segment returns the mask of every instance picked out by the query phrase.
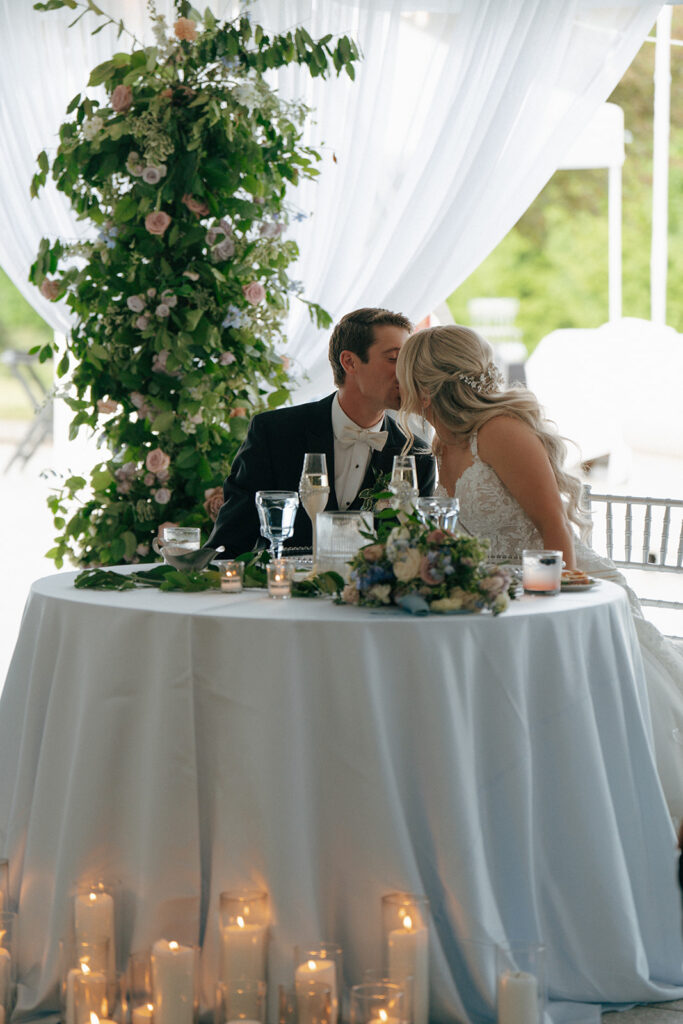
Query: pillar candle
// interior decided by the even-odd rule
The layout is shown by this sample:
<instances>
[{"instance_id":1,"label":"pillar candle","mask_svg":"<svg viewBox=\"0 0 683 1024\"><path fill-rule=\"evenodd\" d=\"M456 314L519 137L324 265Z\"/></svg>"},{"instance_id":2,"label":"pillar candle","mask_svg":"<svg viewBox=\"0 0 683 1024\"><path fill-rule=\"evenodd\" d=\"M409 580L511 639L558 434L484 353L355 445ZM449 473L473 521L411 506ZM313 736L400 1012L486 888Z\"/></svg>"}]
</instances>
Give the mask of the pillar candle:
<instances>
[{"instance_id":1,"label":"pillar candle","mask_svg":"<svg viewBox=\"0 0 683 1024\"><path fill-rule=\"evenodd\" d=\"M11 955L8 949L0 947L0 1004L4 1007L9 1005L11 993L11 980L12 968Z\"/></svg>"},{"instance_id":2,"label":"pillar candle","mask_svg":"<svg viewBox=\"0 0 683 1024\"><path fill-rule=\"evenodd\" d=\"M401 927L390 930L388 938L388 972L390 981L402 985L406 982L407 978L412 977L413 1024L428 1024L429 981L428 958L428 930L425 926L413 927L411 916L405 915Z\"/></svg>"},{"instance_id":3,"label":"pillar candle","mask_svg":"<svg viewBox=\"0 0 683 1024\"><path fill-rule=\"evenodd\" d=\"M535 976L526 972L504 971L498 979L498 1024L538 1024L539 1015L538 1010L538 984Z\"/></svg>"},{"instance_id":4,"label":"pillar candle","mask_svg":"<svg viewBox=\"0 0 683 1024\"><path fill-rule=\"evenodd\" d=\"M80 968L69 969L66 980L66 991L65 1024L83 1024L87 1019L91 1008L96 1008L103 1016L107 1011L107 979L104 972L92 972L87 964L82 964ZM87 1014L85 1008L77 1009L76 984L78 979L79 993L87 1004Z\"/></svg>"},{"instance_id":5,"label":"pillar candle","mask_svg":"<svg viewBox=\"0 0 683 1024\"><path fill-rule=\"evenodd\" d=\"M115 949L114 904L112 896L106 892L93 891L79 894L75 898L75 924L76 942L94 944L108 942L107 963L98 963L96 958L89 964L94 971L105 970L111 980L115 977Z\"/></svg>"},{"instance_id":6,"label":"pillar candle","mask_svg":"<svg viewBox=\"0 0 683 1024\"><path fill-rule=\"evenodd\" d=\"M262 981L266 979L266 943L267 927L263 925L246 923L242 917L237 917L237 924L225 926L221 929L221 956L220 979L225 982L237 980Z\"/></svg>"},{"instance_id":7,"label":"pillar candle","mask_svg":"<svg viewBox=\"0 0 683 1024\"><path fill-rule=\"evenodd\" d=\"M310 1024L312 1019L319 1019L322 1013L322 1005L312 1005L313 1001L319 1002L315 996L306 996L306 983L314 980L330 987L331 1005L330 1024L336 1024L338 1017L338 999L336 969L336 963L332 960L311 959L299 965L295 972L295 987L297 996L298 1018L298 1024Z\"/></svg>"},{"instance_id":8,"label":"pillar candle","mask_svg":"<svg viewBox=\"0 0 683 1024\"><path fill-rule=\"evenodd\" d=\"M173 941L159 940L152 946L151 968L155 1010L154 1016L155 1024L192 1024L194 1013L195 961L195 950L191 947L183 946Z\"/></svg>"}]
</instances>

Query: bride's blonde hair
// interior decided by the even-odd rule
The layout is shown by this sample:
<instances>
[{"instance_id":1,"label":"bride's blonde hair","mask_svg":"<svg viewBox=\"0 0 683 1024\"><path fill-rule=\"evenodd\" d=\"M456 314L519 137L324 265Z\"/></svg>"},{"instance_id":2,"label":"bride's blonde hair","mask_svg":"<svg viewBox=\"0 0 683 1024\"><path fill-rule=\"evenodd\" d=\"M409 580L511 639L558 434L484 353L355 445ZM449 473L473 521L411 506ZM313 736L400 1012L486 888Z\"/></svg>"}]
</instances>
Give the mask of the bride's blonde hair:
<instances>
[{"instance_id":1,"label":"bride's blonde hair","mask_svg":"<svg viewBox=\"0 0 683 1024\"><path fill-rule=\"evenodd\" d=\"M504 386L493 360L493 351L489 343L472 329L459 325L443 325L417 331L409 337L401 349L397 363L397 373L401 394L400 424L411 440L413 435L407 424L409 414L424 416L426 398L433 416L450 434L466 441L489 420L501 414L515 416L530 427L541 441L548 456L560 493L564 496L568 518L579 527L582 538L586 535L591 521L581 509L582 484L578 478L564 470L567 448L554 425L547 420L536 397L523 385ZM440 446L436 437L433 448L437 454Z\"/></svg>"}]
</instances>

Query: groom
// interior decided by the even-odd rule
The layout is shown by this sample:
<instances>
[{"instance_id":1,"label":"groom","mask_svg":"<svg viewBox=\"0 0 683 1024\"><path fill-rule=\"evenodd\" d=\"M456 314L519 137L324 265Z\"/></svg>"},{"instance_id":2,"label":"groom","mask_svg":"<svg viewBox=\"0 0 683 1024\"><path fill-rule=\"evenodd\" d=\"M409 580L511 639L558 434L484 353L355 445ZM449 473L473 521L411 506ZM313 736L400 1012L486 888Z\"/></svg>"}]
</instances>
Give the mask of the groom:
<instances>
[{"instance_id":1,"label":"groom","mask_svg":"<svg viewBox=\"0 0 683 1024\"><path fill-rule=\"evenodd\" d=\"M405 316L378 308L364 308L345 315L334 328L328 348L337 392L317 402L256 414L224 484L224 501L207 545L214 548L224 544L227 557L240 555L262 542L255 500L256 490L297 490L305 453L325 453L331 490L326 510L359 510L359 490L372 486L376 472L391 472L393 457L401 453L406 439L392 418L384 415L386 409L397 410L401 404L395 369L398 355L413 326ZM416 457L420 494L430 495L435 482L434 461L425 442L417 436L409 452ZM312 543L311 523L302 506L297 512L294 534L288 543L295 547L310 547Z\"/></svg>"}]
</instances>

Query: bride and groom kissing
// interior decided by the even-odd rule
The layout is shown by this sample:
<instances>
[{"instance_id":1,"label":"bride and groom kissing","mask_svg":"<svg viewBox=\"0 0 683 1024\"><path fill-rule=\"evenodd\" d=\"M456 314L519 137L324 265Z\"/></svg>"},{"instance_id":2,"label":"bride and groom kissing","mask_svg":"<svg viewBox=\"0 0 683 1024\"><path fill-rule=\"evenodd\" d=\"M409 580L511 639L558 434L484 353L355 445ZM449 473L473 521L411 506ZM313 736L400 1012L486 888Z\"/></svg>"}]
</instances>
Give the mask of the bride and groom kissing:
<instances>
[{"instance_id":1,"label":"bride and groom kissing","mask_svg":"<svg viewBox=\"0 0 683 1024\"><path fill-rule=\"evenodd\" d=\"M565 468L567 447L533 394L522 385L506 386L494 363L491 345L474 331L461 325L436 326L413 332L408 318L384 309L366 308L347 314L335 325L328 348L337 392L320 401L255 415L224 485L224 501L208 544L213 547L224 545L229 558L245 552L261 540L254 499L257 489L297 490L305 453L325 452L331 491L327 509L359 509L359 492L372 485L377 472L390 472L395 454L415 454L420 494L444 493L460 499L459 521L469 533L489 539L492 560L520 562L523 548L561 549L566 566L621 584L627 594L643 658L651 708L657 765L671 814L683 820L683 746L676 741L683 732L683 655L643 617L637 597L611 562L599 556L585 543L591 521L581 506L582 482ZM433 456L426 442L412 433L407 419L412 413L422 417L434 428ZM309 517L297 516L292 546L311 546ZM384 411L398 409L400 426Z\"/></svg>"}]
</instances>

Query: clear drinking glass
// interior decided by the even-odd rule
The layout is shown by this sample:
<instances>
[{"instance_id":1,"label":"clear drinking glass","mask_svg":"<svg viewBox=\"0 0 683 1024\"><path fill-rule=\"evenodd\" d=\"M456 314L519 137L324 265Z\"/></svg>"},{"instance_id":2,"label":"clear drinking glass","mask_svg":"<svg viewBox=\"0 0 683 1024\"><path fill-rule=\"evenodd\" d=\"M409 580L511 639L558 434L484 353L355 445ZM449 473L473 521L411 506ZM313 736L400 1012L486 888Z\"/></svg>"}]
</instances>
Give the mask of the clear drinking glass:
<instances>
[{"instance_id":1,"label":"clear drinking glass","mask_svg":"<svg viewBox=\"0 0 683 1024\"><path fill-rule=\"evenodd\" d=\"M563 552L558 550L542 550L524 549L522 553L522 580L524 592L539 595L552 596L560 593L563 562Z\"/></svg>"},{"instance_id":2,"label":"clear drinking glass","mask_svg":"<svg viewBox=\"0 0 683 1024\"><path fill-rule=\"evenodd\" d=\"M272 557L278 559L282 557L282 550L284 541L293 535L295 519L300 499L295 491L257 491L255 499L259 517L262 535L270 542Z\"/></svg>"},{"instance_id":3,"label":"clear drinking glass","mask_svg":"<svg viewBox=\"0 0 683 1024\"><path fill-rule=\"evenodd\" d=\"M199 550L201 546L201 540L200 529L191 527L165 526L163 530L161 539L155 537L152 542L153 549L157 554L161 554L168 564L167 556L176 556Z\"/></svg>"},{"instance_id":4,"label":"clear drinking glass","mask_svg":"<svg viewBox=\"0 0 683 1024\"><path fill-rule=\"evenodd\" d=\"M316 524L318 568L318 572L335 571L347 581L350 573L349 564L361 547L367 543L366 534L372 530L372 513L357 511L325 511L318 515Z\"/></svg>"},{"instance_id":5,"label":"clear drinking glass","mask_svg":"<svg viewBox=\"0 0 683 1024\"><path fill-rule=\"evenodd\" d=\"M379 1022L386 1024L404 1024L406 1019L405 994L403 987L399 985L386 982L356 984L351 988L350 1017L351 1024L375 1024Z\"/></svg>"},{"instance_id":6,"label":"clear drinking glass","mask_svg":"<svg viewBox=\"0 0 683 1024\"><path fill-rule=\"evenodd\" d=\"M391 477L388 489L395 495L394 506L399 508L404 507L408 510L412 510L419 495L418 481L415 457L411 455L405 456L399 455L394 457Z\"/></svg>"},{"instance_id":7,"label":"clear drinking glass","mask_svg":"<svg viewBox=\"0 0 683 1024\"><path fill-rule=\"evenodd\" d=\"M324 453L306 453L299 485L299 495L303 506L311 520L312 531L313 565L315 569L317 552L316 547L316 516L326 508L330 492L329 481L327 471L326 457Z\"/></svg>"},{"instance_id":8,"label":"clear drinking glass","mask_svg":"<svg viewBox=\"0 0 683 1024\"><path fill-rule=\"evenodd\" d=\"M419 497L416 502L416 508L421 519L425 524L428 520L440 528L452 532L456 527L460 504L457 498L448 496L440 497L434 496L430 497Z\"/></svg>"}]
</instances>

